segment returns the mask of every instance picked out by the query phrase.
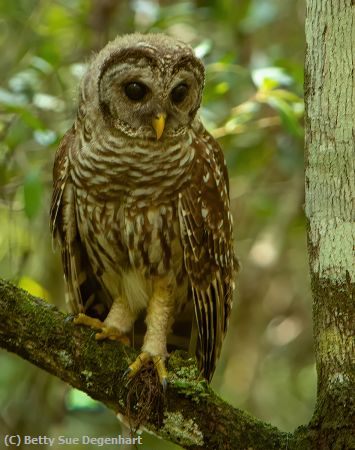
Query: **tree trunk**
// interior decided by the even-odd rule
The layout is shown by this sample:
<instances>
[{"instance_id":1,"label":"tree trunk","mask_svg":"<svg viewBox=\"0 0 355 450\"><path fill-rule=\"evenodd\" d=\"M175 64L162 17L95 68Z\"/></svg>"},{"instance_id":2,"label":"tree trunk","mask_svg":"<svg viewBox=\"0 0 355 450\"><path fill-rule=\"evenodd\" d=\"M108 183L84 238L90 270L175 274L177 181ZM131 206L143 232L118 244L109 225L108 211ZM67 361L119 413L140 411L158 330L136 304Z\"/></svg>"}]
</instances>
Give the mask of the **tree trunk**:
<instances>
[{"instance_id":1,"label":"tree trunk","mask_svg":"<svg viewBox=\"0 0 355 450\"><path fill-rule=\"evenodd\" d=\"M308 244L313 296L314 332L316 360L318 377L318 392L316 410L310 425L316 436L317 448L334 450L355 448L354 439L355 418L354 413L354 328L355 322L353 297L355 276L354 269L354 228L352 199L354 195L354 128L355 106L354 69L355 35L355 2L351 0L307 0L306 39L307 45L305 83L306 113L306 212L308 223Z\"/></svg>"}]
</instances>

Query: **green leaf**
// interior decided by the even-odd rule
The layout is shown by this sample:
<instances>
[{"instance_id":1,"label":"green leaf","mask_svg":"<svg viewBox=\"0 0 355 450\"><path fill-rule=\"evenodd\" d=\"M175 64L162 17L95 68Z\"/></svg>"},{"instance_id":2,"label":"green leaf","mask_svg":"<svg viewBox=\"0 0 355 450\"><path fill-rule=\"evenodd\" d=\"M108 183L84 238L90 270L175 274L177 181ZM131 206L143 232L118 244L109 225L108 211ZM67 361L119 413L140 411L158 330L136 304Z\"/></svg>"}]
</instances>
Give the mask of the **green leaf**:
<instances>
[{"instance_id":1,"label":"green leaf","mask_svg":"<svg viewBox=\"0 0 355 450\"><path fill-rule=\"evenodd\" d=\"M30 110L29 109L21 108L23 109L18 109L19 114L24 123L34 130L40 130L45 128L44 124L40 118Z\"/></svg>"},{"instance_id":2,"label":"green leaf","mask_svg":"<svg viewBox=\"0 0 355 450\"><path fill-rule=\"evenodd\" d=\"M38 171L34 171L29 173L25 179L24 186L23 185L24 193L24 207L26 216L31 220L36 217L40 209L43 195L43 184L40 177L40 173Z\"/></svg>"},{"instance_id":3,"label":"green leaf","mask_svg":"<svg viewBox=\"0 0 355 450\"><path fill-rule=\"evenodd\" d=\"M290 85L293 81L291 77L280 67L268 67L264 68L253 70L251 75L254 83L257 87L268 90L277 86L282 85Z\"/></svg>"},{"instance_id":4,"label":"green leaf","mask_svg":"<svg viewBox=\"0 0 355 450\"><path fill-rule=\"evenodd\" d=\"M266 100L267 105L268 104L277 111L280 117L282 124L289 132L298 137L302 137L303 133L302 127L299 123L297 115L291 106L284 100L280 98L272 96L268 96Z\"/></svg>"},{"instance_id":5,"label":"green leaf","mask_svg":"<svg viewBox=\"0 0 355 450\"><path fill-rule=\"evenodd\" d=\"M96 401L91 398L85 393L77 389L73 388L67 394L66 402L68 409L72 411L79 410L96 410L102 408L101 402ZM92 375L89 371L85 371L81 374L87 379L90 379Z\"/></svg>"},{"instance_id":6,"label":"green leaf","mask_svg":"<svg viewBox=\"0 0 355 450\"><path fill-rule=\"evenodd\" d=\"M50 295L48 291L39 283L32 278L24 275L19 281L18 286L23 289L29 292L31 295L36 296L40 298L48 300L50 299Z\"/></svg>"},{"instance_id":7,"label":"green leaf","mask_svg":"<svg viewBox=\"0 0 355 450\"><path fill-rule=\"evenodd\" d=\"M37 70L43 74L48 75L52 73L54 69L52 65L49 62L42 58L38 56L33 56L31 60L31 64L33 68Z\"/></svg>"},{"instance_id":8,"label":"green leaf","mask_svg":"<svg viewBox=\"0 0 355 450\"><path fill-rule=\"evenodd\" d=\"M16 93L23 93L28 96L31 96L33 92L39 89L40 85L40 81L38 75L34 69L28 68L28 69L18 72L9 79L8 84L11 90Z\"/></svg>"},{"instance_id":9,"label":"green leaf","mask_svg":"<svg viewBox=\"0 0 355 450\"><path fill-rule=\"evenodd\" d=\"M222 95L229 91L229 84L226 82L219 82L215 87L215 93L219 95Z\"/></svg>"},{"instance_id":10,"label":"green leaf","mask_svg":"<svg viewBox=\"0 0 355 450\"><path fill-rule=\"evenodd\" d=\"M0 88L0 104L2 104L6 106L15 107L24 105L29 102L28 101L26 96L25 95L11 92L2 88Z\"/></svg>"},{"instance_id":11,"label":"green leaf","mask_svg":"<svg viewBox=\"0 0 355 450\"><path fill-rule=\"evenodd\" d=\"M47 129L45 130L35 130L33 134L33 135L35 139L39 144L43 146L47 146L54 143L55 142L57 138L57 134L56 132L52 130Z\"/></svg>"},{"instance_id":12,"label":"green leaf","mask_svg":"<svg viewBox=\"0 0 355 450\"><path fill-rule=\"evenodd\" d=\"M47 94L43 93L36 93L33 98L33 104L39 108L45 110L61 112L65 109L65 105L64 101L52 95Z\"/></svg>"},{"instance_id":13,"label":"green leaf","mask_svg":"<svg viewBox=\"0 0 355 450\"><path fill-rule=\"evenodd\" d=\"M197 57L202 59L203 58L211 51L212 45L212 40L207 38L208 39L204 39L199 45L194 48L195 53Z\"/></svg>"},{"instance_id":14,"label":"green leaf","mask_svg":"<svg viewBox=\"0 0 355 450\"><path fill-rule=\"evenodd\" d=\"M272 96L277 97L284 100L288 102L295 103L301 103L303 102L301 98L296 94L290 91L283 89L274 89L272 93Z\"/></svg>"}]
</instances>

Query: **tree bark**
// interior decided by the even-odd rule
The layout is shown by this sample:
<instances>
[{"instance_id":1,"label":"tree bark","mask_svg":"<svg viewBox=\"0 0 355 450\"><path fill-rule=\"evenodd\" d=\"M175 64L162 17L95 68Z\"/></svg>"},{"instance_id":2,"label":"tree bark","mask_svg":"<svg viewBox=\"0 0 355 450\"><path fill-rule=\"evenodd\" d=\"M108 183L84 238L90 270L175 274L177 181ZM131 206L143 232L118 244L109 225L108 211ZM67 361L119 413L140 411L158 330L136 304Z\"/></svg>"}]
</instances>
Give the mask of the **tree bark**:
<instances>
[{"instance_id":1,"label":"tree bark","mask_svg":"<svg viewBox=\"0 0 355 450\"><path fill-rule=\"evenodd\" d=\"M355 277L354 266L354 209L352 205L354 190L355 132L354 127L355 105L354 69L355 35L355 2L351 0L307 0L306 36L307 47L305 81L306 113L306 212L308 223L308 246L313 296L314 336L318 383L317 406L310 426L321 449L346 449L355 448L354 435L355 424L354 401L355 386L354 377L354 331L355 327L354 288Z\"/></svg>"}]
</instances>

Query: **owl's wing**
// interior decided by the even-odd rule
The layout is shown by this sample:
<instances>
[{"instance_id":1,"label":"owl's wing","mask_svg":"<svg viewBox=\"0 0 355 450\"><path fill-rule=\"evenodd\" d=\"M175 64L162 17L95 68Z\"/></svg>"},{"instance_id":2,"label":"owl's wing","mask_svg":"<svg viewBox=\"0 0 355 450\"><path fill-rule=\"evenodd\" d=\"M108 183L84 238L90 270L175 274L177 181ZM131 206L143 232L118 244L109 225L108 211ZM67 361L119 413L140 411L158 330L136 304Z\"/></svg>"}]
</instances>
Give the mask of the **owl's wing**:
<instances>
[{"instance_id":1,"label":"owl's wing","mask_svg":"<svg viewBox=\"0 0 355 450\"><path fill-rule=\"evenodd\" d=\"M53 241L56 237L60 237L60 231L62 226L60 214L62 205L63 194L69 178L69 157L70 149L74 148L76 137L74 125L72 128L68 130L62 139L55 155L55 159L53 169L53 187L50 211L50 224Z\"/></svg>"},{"instance_id":2,"label":"owl's wing","mask_svg":"<svg viewBox=\"0 0 355 450\"><path fill-rule=\"evenodd\" d=\"M79 282L81 269L80 240L77 226L74 193L69 174L70 168L69 156L70 152L75 150L76 140L76 134L73 126L64 136L56 153L53 171L53 189L50 212L50 223L53 241L58 239L60 246L66 286L68 299L72 310L76 313L82 311L82 299Z\"/></svg>"},{"instance_id":3,"label":"owl's wing","mask_svg":"<svg viewBox=\"0 0 355 450\"><path fill-rule=\"evenodd\" d=\"M74 313L90 311L91 316L105 317L107 313L107 298L103 302L104 293L91 268L85 247L80 238L77 221L75 191L70 176L70 154L74 155L79 149L74 125L64 136L56 153L53 171L53 189L50 212L50 222L53 241L58 240L61 250L62 261L64 272L68 303Z\"/></svg>"},{"instance_id":4,"label":"owl's wing","mask_svg":"<svg viewBox=\"0 0 355 450\"><path fill-rule=\"evenodd\" d=\"M196 152L195 165L192 171L191 181L188 187L182 191L179 197L179 215L184 254L185 265L190 280L198 330L197 357L199 368L207 380L211 381L221 349L223 339L226 332L231 309L234 284L233 278L237 263L234 256L232 230L232 219L229 209L229 198L228 175L222 151L218 144L205 130L193 143Z\"/></svg>"}]
</instances>

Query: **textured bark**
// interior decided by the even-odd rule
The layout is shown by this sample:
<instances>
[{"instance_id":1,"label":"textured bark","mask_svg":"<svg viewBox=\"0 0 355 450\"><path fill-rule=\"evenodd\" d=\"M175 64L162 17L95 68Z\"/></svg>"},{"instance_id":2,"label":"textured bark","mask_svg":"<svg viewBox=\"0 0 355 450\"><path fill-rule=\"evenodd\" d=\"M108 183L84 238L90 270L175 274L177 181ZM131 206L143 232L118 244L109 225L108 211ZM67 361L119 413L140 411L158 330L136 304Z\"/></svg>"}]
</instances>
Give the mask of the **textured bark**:
<instances>
[{"instance_id":1,"label":"textured bark","mask_svg":"<svg viewBox=\"0 0 355 450\"><path fill-rule=\"evenodd\" d=\"M112 341L96 342L93 330L73 325L72 316L65 315L49 304L0 279L0 346L18 355L85 392L93 398L102 402L117 413L125 413L128 389L123 374L128 365L137 355L134 350ZM144 426L162 437L189 449L242 449L251 448L255 450L290 449L291 435L280 431L274 427L257 420L245 412L233 408L216 396L203 380L198 381L195 363L181 353L175 353L169 359L169 384L166 396L162 422L158 424L158 416Z\"/></svg>"},{"instance_id":2,"label":"textured bark","mask_svg":"<svg viewBox=\"0 0 355 450\"><path fill-rule=\"evenodd\" d=\"M354 266L354 210L352 204L354 193L355 132L354 128L355 106L354 65L355 43L355 6L352 0L307 0L306 36L307 44L305 88L306 94L306 212L308 223L309 256L313 295L314 331L316 360L318 376L318 395L316 409L310 426L319 449L346 449L355 448L354 435L355 427L354 394L355 390L354 373L354 335L355 323L354 290L355 277Z\"/></svg>"}]
</instances>

